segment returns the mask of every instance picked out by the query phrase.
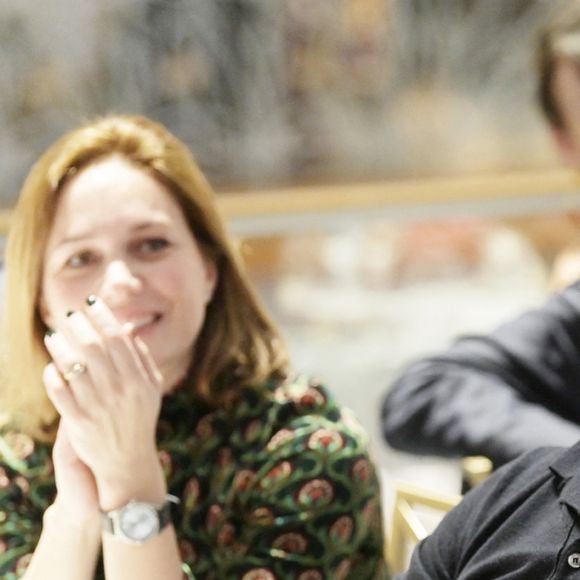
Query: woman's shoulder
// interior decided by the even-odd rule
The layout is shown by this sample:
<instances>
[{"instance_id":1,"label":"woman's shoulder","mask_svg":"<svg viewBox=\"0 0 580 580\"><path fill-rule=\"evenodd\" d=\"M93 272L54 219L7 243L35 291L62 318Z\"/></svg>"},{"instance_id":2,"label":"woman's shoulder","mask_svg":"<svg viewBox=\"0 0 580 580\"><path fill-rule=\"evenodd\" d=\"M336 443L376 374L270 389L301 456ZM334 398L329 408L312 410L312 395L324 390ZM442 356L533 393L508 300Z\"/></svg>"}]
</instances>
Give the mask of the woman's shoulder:
<instances>
[{"instance_id":1,"label":"woman's shoulder","mask_svg":"<svg viewBox=\"0 0 580 580\"><path fill-rule=\"evenodd\" d=\"M289 446L326 446L327 451L346 448L359 451L365 450L368 444L368 437L353 413L338 402L327 387L319 380L307 375L295 375L284 379L270 381L256 388L247 390L237 404L235 412L236 417L235 422L244 442L248 444L254 443L255 447L263 446L270 453Z\"/></svg>"},{"instance_id":2,"label":"woman's shoulder","mask_svg":"<svg viewBox=\"0 0 580 580\"><path fill-rule=\"evenodd\" d=\"M341 409L329 388L320 380L311 376L303 374L290 375L283 380L273 381L265 385L266 396L273 402L279 406L290 405L296 414L305 415L323 415L337 418Z\"/></svg>"},{"instance_id":3,"label":"woman's shoulder","mask_svg":"<svg viewBox=\"0 0 580 580\"><path fill-rule=\"evenodd\" d=\"M229 439L236 472L229 480L231 487L227 494L226 512L231 514L233 522L243 519L244 525L240 530L240 545L258 546L258 552L265 554L277 552L279 558L264 560L262 570L271 571L278 577L297 577L299 569L304 577L311 573L318 577L338 577L347 564L352 567L352 577L370 578L382 560L383 542L379 484L373 464L368 455L365 435L352 415L337 402L325 385L310 376L299 375L280 380L273 380L244 393L236 407L235 428ZM314 557L309 546L315 546L320 555Z\"/></svg>"},{"instance_id":4,"label":"woman's shoulder","mask_svg":"<svg viewBox=\"0 0 580 580\"><path fill-rule=\"evenodd\" d=\"M308 416L312 418L319 417L332 421L339 421L344 414L352 417L351 413L337 401L329 387L317 378L306 374L294 374L283 378L273 379L246 391L242 397L242 401L246 396L257 396L265 407L283 409L288 417Z\"/></svg>"}]
</instances>

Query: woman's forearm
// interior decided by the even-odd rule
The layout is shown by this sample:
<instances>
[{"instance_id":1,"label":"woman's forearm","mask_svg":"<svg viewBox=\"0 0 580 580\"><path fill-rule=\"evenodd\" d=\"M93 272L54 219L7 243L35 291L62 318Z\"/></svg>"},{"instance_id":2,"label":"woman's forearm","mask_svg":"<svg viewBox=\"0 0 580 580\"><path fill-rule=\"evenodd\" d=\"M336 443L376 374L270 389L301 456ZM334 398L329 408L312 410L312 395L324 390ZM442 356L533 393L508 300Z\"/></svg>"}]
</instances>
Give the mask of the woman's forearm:
<instances>
[{"instance_id":1,"label":"woman's forearm","mask_svg":"<svg viewBox=\"0 0 580 580\"><path fill-rule=\"evenodd\" d=\"M30 564L24 576L24 580L93 580L99 552L101 539L101 526L98 518L84 523L70 521L70 516L63 511L57 502L48 508L44 515L42 534Z\"/></svg>"},{"instance_id":2,"label":"woman's forearm","mask_svg":"<svg viewBox=\"0 0 580 580\"><path fill-rule=\"evenodd\" d=\"M160 534L141 545L133 545L116 539L106 533L103 534L103 545L105 564L105 571L107 580L175 580L181 580L183 576L181 570L181 563L174 528L170 524Z\"/></svg>"},{"instance_id":3,"label":"woman's forearm","mask_svg":"<svg viewBox=\"0 0 580 580\"><path fill-rule=\"evenodd\" d=\"M181 561L177 545L176 535L172 525L168 525L156 536L139 545L132 544L120 539L105 531L102 538L106 580L182 580ZM160 506L166 501L167 488L156 449L147 458L143 458L127 470L127 474L103 481L99 480L99 486L101 509L107 511L119 509L132 500L148 502Z\"/></svg>"}]
</instances>

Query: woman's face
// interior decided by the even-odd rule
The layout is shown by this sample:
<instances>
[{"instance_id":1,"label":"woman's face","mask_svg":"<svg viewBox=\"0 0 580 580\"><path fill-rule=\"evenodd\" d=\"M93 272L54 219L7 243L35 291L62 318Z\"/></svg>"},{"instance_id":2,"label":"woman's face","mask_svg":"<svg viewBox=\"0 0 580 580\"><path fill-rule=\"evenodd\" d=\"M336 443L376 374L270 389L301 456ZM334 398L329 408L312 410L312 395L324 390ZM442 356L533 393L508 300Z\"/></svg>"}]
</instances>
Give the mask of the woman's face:
<instances>
[{"instance_id":1,"label":"woman's face","mask_svg":"<svg viewBox=\"0 0 580 580\"><path fill-rule=\"evenodd\" d=\"M203 256L178 204L163 185L145 172L119 157L110 157L88 166L71 179L63 188L45 251L42 276L41 311L44 322L53 329L59 329L69 311L82 308L88 295L94 294L102 298L122 323L131 322L136 328L135 332L148 346L165 379L165 390L169 390L187 373L196 339L204 323L206 306L212 296L217 276L215 264Z\"/></svg>"}]
</instances>

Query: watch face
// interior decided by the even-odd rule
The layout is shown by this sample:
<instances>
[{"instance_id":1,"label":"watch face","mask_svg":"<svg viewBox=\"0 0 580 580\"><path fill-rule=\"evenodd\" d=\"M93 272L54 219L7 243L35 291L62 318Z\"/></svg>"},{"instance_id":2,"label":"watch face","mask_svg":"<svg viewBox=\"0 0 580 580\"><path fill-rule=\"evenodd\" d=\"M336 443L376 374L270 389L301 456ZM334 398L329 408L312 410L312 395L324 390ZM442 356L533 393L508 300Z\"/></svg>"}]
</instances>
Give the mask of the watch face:
<instances>
[{"instance_id":1,"label":"watch face","mask_svg":"<svg viewBox=\"0 0 580 580\"><path fill-rule=\"evenodd\" d=\"M122 533L130 540L136 542L143 542L157 533L159 529L159 518L156 510L152 505L136 502L128 504L120 513L119 518L119 526Z\"/></svg>"}]
</instances>

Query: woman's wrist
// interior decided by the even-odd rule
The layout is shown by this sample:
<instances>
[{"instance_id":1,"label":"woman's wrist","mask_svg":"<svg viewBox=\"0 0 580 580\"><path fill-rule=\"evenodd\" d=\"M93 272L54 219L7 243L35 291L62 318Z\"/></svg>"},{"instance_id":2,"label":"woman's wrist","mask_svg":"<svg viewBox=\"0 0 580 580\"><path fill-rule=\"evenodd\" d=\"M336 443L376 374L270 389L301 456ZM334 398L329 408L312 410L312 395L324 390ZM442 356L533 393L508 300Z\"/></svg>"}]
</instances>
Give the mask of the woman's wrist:
<instances>
[{"instance_id":1,"label":"woman's wrist","mask_svg":"<svg viewBox=\"0 0 580 580\"><path fill-rule=\"evenodd\" d=\"M132 466L128 466L122 473L112 474L97 480L97 484L99 496L99 503L101 511L109 511L122 507L132 500L143 501L162 504L167 494L167 487L161 464L156 454L155 457Z\"/></svg>"},{"instance_id":2,"label":"woman's wrist","mask_svg":"<svg viewBox=\"0 0 580 580\"><path fill-rule=\"evenodd\" d=\"M57 497L52 505L48 507L43 516L43 527L49 531L58 531L60 534L69 532L76 536L80 535L84 540L87 535L98 535L101 527L100 514L96 512L89 514L84 514L80 513L76 510L69 509L64 501Z\"/></svg>"}]
</instances>

